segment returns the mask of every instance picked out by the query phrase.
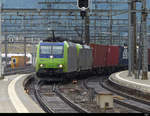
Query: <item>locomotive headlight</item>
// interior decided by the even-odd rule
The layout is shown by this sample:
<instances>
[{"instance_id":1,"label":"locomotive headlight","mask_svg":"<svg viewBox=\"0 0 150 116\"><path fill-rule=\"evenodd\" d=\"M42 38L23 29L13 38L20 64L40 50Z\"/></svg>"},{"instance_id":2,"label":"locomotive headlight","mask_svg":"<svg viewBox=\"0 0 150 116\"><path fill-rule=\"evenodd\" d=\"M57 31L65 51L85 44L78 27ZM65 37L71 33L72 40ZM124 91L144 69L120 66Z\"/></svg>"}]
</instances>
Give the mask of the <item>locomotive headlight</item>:
<instances>
[{"instance_id":1,"label":"locomotive headlight","mask_svg":"<svg viewBox=\"0 0 150 116\"><path fill-rule=\"evenodd\" d=\"M53 59L53 56L50 56L51 59Z\"/></svg>"},{"instance_id":2,"label":"locomotive headlight","mask_svg":"<svg viewBox=\"0 0 150 116\"><path fill-rule=\"evenodd\" d=\"M64 66L61 64L60 63L59 68L62 68Z\"/></svg>"},{"instance_id":3,"label":"locomotive headlight","mask_svg":"<svg viewBox=\"0 0 150 116\"><path fill-rule=\"evenodd\" d=\"M40 67L43 67L44 65L45 64L40 64Z\"/></svg>"}]
</instances>

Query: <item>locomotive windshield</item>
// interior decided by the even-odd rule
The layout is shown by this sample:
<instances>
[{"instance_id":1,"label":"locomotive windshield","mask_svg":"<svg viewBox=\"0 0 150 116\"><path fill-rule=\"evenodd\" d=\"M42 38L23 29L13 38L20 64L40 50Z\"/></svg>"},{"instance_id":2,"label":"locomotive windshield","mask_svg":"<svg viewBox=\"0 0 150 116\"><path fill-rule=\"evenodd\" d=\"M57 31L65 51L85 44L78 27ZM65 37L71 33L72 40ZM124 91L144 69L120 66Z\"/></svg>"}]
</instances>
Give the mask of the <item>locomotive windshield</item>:
<instances>
[{"instance_id":1,"label":"locomotive windshield","mask_svg":"<svg viewBox=\"0 0 150 116\"><path fill-rule=\"evenodd\" d=\"M40 54L48 54L55 55L59 55L63 54L63 46L41 46L40 49Z\"/></svg>"},{"instance_id":2,"label":"locomotive windshield","mask_svg":"<svg viewBox=\"0 0 150 116\"><path fill-rule=\"evenodd\" d=\"M59 54L63 54L63 46L53 46L52 49L52 54L57 54L55 55Z\"/></svg>"}]
</instances>

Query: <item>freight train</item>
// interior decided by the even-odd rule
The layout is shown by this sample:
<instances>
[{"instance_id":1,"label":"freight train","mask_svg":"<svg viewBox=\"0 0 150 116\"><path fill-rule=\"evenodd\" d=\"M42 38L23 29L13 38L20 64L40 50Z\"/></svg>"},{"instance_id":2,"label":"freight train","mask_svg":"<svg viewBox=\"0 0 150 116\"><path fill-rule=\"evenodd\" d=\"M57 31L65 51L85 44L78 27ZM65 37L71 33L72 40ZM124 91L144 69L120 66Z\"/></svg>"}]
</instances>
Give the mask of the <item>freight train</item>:
<instances>
[{"instance_id":1,"label":"freight train","mask_svg":"<svg viewBox=\"0 0 150 116\"><path fill-rule=\"evenodd\" d=\"M104 72L110 73L107 71L114 71L114 70L122 68L123 69L127 67L127 61L128 63L127 54L127 49L126 47L116 46L110 46L94 44L87 45L83 45L65 41L63 42L40 42L37 46L36 65L36 75L39 77L44 77L45 75L49 75L49 78L56 77L62 78L61 77L61 75L68 75L70 76L62 76L63 78L66 77L73 77L71 76L70 75L74 75L84 73L88 74L89 72L100 73ZM51 75L55 75L56 76L51 76Z\"/></svg>"}]
</instances>

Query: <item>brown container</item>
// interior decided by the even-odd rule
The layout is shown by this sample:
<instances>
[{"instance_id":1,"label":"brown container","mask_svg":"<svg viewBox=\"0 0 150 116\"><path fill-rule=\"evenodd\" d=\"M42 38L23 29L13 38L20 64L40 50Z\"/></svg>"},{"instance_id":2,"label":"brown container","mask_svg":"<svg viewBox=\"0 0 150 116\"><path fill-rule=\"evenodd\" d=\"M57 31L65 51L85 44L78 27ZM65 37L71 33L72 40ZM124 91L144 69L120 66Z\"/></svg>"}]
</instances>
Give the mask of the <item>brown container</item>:
<instances>
[{"instance_id":1,"label":"brown container","mask_svg":"<svg viewBox=\"0 0 150 116\"><path fill-rule=\"evenodd\" d=\"M11 56L11 68L24 67L25 66L24 63L24 56ZM26 57L26 62L30 60L28 59L30 58Z\"/></svg>"},{"instance_id":2,"label":"brown container","mask_svg":"<svg viewBox=\"0 0 150 116\"><path fill-rule=\"evenodd\" d=\"M104 45L92 44L90 44L90 46L93 50L93 67L96 67L94 68L98 67L102 67L106 66L106 60L107 50L108 46Z\"/></svg>"},{"instance_id":3,"label":"brown container","mask_svg":"<svg viewBox=\"0 0 150 116\"><path fill-rule=\"evenodd\" d=\"M107 66L117 66L119 62L119 46L109 46L108 49L107 53L106 62Z\"/></svg>"}]
</instances>

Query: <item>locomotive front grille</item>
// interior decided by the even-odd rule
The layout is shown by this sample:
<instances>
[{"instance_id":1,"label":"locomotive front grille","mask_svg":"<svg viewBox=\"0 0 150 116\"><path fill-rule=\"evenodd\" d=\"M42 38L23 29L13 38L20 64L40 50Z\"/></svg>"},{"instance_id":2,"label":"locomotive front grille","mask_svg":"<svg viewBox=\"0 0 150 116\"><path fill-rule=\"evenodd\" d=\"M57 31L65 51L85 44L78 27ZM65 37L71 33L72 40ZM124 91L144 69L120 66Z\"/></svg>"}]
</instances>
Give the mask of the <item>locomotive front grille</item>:
<instances>
[{"instance_id":1,"label":"locomotive front grille","mask_svg":"<svg viewBox=\"0 0 150 116\"><path fill-rule=\"evenodd\" d=\"M63 69L57 69L53 68L49 69L45 68L43 68L39 70L39 72L44 73L63 73Z\"/></svg>"}]
</instances>

